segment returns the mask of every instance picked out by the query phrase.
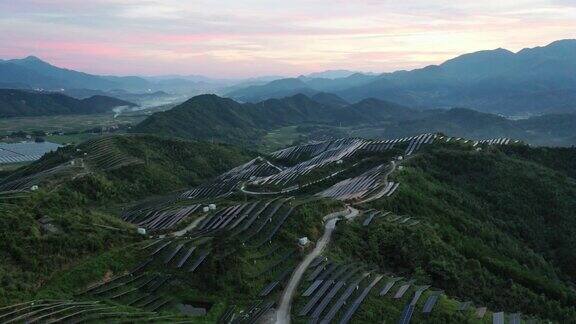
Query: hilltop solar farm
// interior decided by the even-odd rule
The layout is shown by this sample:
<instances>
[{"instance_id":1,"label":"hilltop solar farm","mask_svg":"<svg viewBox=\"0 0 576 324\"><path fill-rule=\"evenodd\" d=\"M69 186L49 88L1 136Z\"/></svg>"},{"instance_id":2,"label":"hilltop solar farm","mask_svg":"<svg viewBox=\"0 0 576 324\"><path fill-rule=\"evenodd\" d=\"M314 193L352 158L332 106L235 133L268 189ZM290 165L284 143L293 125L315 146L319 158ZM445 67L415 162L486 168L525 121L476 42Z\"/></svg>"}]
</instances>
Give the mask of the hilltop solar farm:
<instances>
[{"instance_id":1,"label":"hilltop solar farm","mask_svg":"<svg viewBox=\"0 0 576 324\"><path fill-rule=\"evenodd\" d=\"M424 282L374 266L345 253L347 240L343 233L356 233L360 238L379 226L408 234L427 224L426 218L371 207L372 202L389 200L404 188L396 176L415 155L433 146L456 145L470 151L478 151L495 146L523 144L507 139L475 141L432 134L424 134L413 137L389 140L340 139L316 142L292 147L253 159L193 188L145 199L123 207L118 216L139 238L121 250L133 260L132 267L88 282L65 298L39 298L0 308L1 323L123 323L127 322L228 323L362 323L372 315L365 312L366 307L382 310L382 319L399 323L439 322L448 317L471 323L519 323L530 318L512 309L491 309L473 300L462 300ZM113 137L90 141L72 150L56 164L46 161L31 171L17 173L0 183L3 196L28 195L33 186L45 186L101 170L110 172L147 163L142 159L126 154L115 146Z\"/></svg>"},{"instance_id":2,"label":"hilltop solar farm","mask_svg":"<svg viewBox=\"0 0 576 324\"><path fill-rule=\"evenodd\" d=\"M0 143L0 164L6 164L28 162L37 160L46 153L56 150L60 145L48 142L25 142L21 143Z\"/></svg>"}]
</instances>

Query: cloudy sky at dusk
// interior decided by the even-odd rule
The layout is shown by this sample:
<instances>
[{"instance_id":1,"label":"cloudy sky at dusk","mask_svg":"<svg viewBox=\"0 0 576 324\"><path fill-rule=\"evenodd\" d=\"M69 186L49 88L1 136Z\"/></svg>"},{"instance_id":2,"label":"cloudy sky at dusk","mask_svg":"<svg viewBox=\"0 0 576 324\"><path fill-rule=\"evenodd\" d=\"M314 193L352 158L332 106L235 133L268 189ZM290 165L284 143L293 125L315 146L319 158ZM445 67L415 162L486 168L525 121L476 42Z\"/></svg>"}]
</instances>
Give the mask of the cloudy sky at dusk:
<instances>
[{"instance_id":1,"label":"cloudy sky at dusk","mask_svg":"<svg viewBox=\"0 0 576 324\"><path fill-rule=\"evenodd\" d=\"M0 0L0 58L7 59L35 55L56 65L99 74L144 75L171 74L200 74L219 77L240 77L262 75L294 75L329 69L346 69L380 72L414 68L437 63L466 52L502 47L512 50L543 45L559 39L576 38L576 0L406 0L402 1L384 0L221 0L215 1L195 0Z\"/></svg>"}]
</instances>

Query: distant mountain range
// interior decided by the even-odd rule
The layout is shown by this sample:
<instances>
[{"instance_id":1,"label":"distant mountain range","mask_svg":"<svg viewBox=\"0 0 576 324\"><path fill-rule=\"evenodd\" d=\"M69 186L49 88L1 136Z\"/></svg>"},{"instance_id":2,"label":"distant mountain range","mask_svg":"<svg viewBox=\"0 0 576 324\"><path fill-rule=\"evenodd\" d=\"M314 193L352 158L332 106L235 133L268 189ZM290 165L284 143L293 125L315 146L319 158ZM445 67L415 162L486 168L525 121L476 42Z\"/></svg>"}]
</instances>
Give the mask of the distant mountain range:
<instances>
[{"instance_id":1,"label":"distant mountain range","mask_svg":"<svg viewBox=\"0 0 576 324\"><path fill-rule=\"evenodd\" d=\"M114 108L122 106L134 107L135 104L115 98L104 96L93 96L81 100L57 93L49 93L12 89L0 89L0 117L44 116L50 115L87 114L101 113L110 111Z\"/></svg>"},{"instance_id":2,"label":"distant mountain range","mask_svg":"<svg viewBox=\"0 0 576 324\"><path fill-rule=\"evenodd\" d=\"M462 55L438 65L434 65L415 70L381 74L367 74L346 70L333 70L310 74L296 78L281 78L274 76L240 80L213 79L196 75L170 75L154 77L116 76L100 76L57 67L32 56L26 58L0 61L0 88L37 89L56 91L82 99L95 95L111 96L140 104L150 102L154 104L174 101L178 102L195 95L209 93L224 95L239 102L254 103L302 94L313 97L319 94L326 97L326 93L335 94L343 106L372 98L416 109L429 109L461 107L489 113L522 117L552 113L559 114L576 112L576 40L561 40L545 46L522 50L516 53L503 49L484 51Z\"/></svg>"},{"instance_id":3,"label":"distant mountain range","mask_svg":"<svg viewBox=\"0 0 576 324\"><path fill-rule=\"evenodd\" d=\"M132 76L105 76L90 74L62 68L52 65L34 56L29 56L23 59L0 60L0 88L33 89L40 89L48 91L70 91L79 90L116 91L121 90L134 93L146 93L164 91L178 94L195 95L220 89L233 83L225 83L220 80L197 76L182 77L174 76L167 77L147 78Z\"/></svg>"},{"instance_id":4,"label":"distant mountain range","mask_svg":"<svg viewBox=\"0 0 576 324\"><path fill-rule=\"evenodd\" d=\"M538 145L570 146L576 143L576 114L550 114L522 120L510 120L497 115L462 108L418 110L373 98L350 104L336 95L325 93L318 93L311 96L300 94L280 99L270 99L256 103L239 103L233 100L212 95L197 96L170 110L153 114L134 128L135 132L148 133L192 139L211 140L221 142L252 145L259 142L265 134L273 130L287 126L298 126L304 132L314 133L315 129L320 128L324 130L328 127L327 133L377 138L392 138L415 135L427 132L440 132L455 136L477 139L504 137L519 139Z\"/></svg>"},{"instance_id":5,"label":"distant mountain range","mask_svg":"<svg viewBox=\"0 0 576 324\"><path fill-rule=\"evenodd\" d=\"M331 92L350 102L355 102L368 98L375 98L389 101L416 108L438 108L465 107L487 112L511 115L527 115L554 112L576 112L576 40L561 40L545 46L522 50L516 53L503 49L484 51L463 55L440 64L410 71L401 71L376 75L353 74L337 79L306 77L276 80L264 85L246 87L229 92L227 96L245 102L256 102L270 98L279 98L297 93L312 94L319 92Z\"/></svg>"},{"instance_id":6,"label":"distant mountain range","mask_svg":"<svg viewBox=\"0 0 576 324\"><path fill-rule=\"evenodd\" d=\"M361 72L356 71L344 70L327 70L327 71L311 73L303 77L305 77L311 79L321 78L326 79L331 79L346 78L352 75L360 73Z\"/></svg>"},{"instance_id":7,"label":"distant mountain range","mask_svg":"<svg viewBox=\"0 0 576 324\"><path fill-rule=\"evenodd\" d=\"M138 77L125 77L99 76L62 68L56 67L33 56L29 56L23 59L19 59L7 60L0 62L0 82L3 87L14 86L22 86L52 90L74 88L81 88L99 90L126 89L127 90L139 90L146 89L149 85L148 81Z\"/></svg>"}]
</instances>

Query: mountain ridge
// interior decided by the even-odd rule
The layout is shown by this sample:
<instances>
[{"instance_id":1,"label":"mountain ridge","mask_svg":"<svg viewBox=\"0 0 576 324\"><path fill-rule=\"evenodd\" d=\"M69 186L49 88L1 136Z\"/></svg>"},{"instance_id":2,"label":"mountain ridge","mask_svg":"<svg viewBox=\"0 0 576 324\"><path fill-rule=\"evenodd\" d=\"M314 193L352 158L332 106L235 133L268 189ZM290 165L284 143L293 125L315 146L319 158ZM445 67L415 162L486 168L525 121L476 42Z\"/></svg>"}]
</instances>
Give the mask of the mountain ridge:
<instances>
[{"instance_id":1,"label":"mountain ridge","mask_svg":"<svg viewBox=\"0 0 576 324\"><path fill-rule=\"evenodd\" d=\"M355 102L372 97L416 108L445 108L457 106L471 108L479 111L512 115L535 115L544 113L576 111L576 40L568 39L553 42L545 46L523 49L515 53L505 49L486 50L460 55L437 65L432 65L409 71L398 71L377 76L365 75L355 75L356 82L347 81L343 78L331 80L301 78L298 87L276 87L278 83L262 85L257 88L244 88L228 93L230 97L249 102L256 102L267 98L291 95L295 91L311 93L316 91L331 92L350 102Z\"/></svg>"},{"instance_id":2,"label":"mountain ridge","mask_svg":"<svg viewBox=\"0 0 576 324\"><path fill-rule=\"evenodd\" d=\"M357 103L349 104L335 94L318 93L312 96L298 94L290 97L269 99L256 103L241 103L214 95L203 95L192 98L171 110L155 113L133 128L134 132L152 133L193 139L210 140L239 144L254 144L260 141L266 133L284 127L295 126L312 135L316 129L327 127L325 134L339 134L343 130L360 137L379 138L391 138L417 135L428 132L437 132L453 134L457 136L474 138L479 140L496 136L521 139L537 145L571 146L576 135L576 129L570 126L571 122L576 122L576 114L557 114L531 118L524 120L511 120L497 115L464 108L417 110L393 103L373 98L364 99Z\"/></svg>"},{"instance_id":3,"label":"mountain ridge","mask_svg":"<svg viewBox=\"0 0 576 324\"><path fill-rule=\"evenodd\" d=\"M111 97L99 95L92 96L81 100L58 93L51 93L12 89L0 89L0 117L49 116L47 115L91 114L107 112L111 111L114 107L125 106L133 107L137 104Z\"/></svg>"}]
</instances>

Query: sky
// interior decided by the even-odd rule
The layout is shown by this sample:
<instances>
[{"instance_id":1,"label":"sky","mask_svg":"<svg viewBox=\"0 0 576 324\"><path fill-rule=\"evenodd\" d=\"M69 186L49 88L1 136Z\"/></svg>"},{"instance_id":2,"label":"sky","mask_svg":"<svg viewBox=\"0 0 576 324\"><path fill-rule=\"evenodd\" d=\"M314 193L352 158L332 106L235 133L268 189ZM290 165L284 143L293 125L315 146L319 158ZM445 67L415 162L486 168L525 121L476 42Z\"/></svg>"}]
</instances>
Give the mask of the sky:
<instances>
[{"instance_id":1,"label":"sky","mask_svg":"<svg viewBox=\"0 0 576 324\"><path fill-rule=\"evenodd\" d=\"M576 38L576 0L349 0L98 0L0 0L0 58L7 59L34 55L55 65L97 74L134 75L198 74L214 77L236 78L269 75L292 76L331 69L382 72L416 68L439 63L461 54L486 49L505 48L516 51L526 47L542 46L559 39Z\"/></svg>"}]
</instances>

